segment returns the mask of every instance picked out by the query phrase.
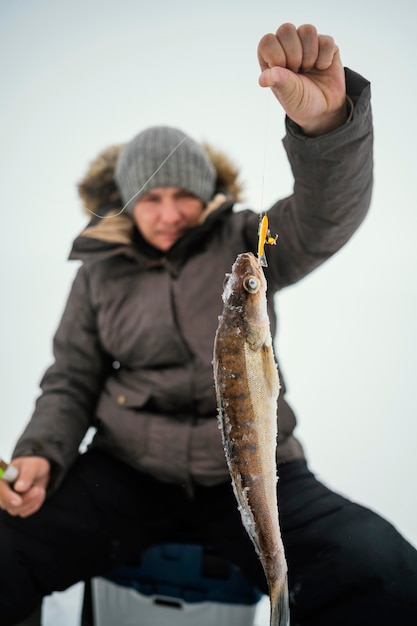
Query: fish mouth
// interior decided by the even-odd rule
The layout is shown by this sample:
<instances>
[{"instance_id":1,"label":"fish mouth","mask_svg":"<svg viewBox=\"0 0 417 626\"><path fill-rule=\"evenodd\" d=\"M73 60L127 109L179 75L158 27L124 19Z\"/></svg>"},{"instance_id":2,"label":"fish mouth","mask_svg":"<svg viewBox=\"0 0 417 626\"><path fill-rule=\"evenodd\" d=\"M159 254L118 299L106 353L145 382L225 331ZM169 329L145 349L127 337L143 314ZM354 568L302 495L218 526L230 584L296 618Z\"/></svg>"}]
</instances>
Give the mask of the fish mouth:
<instances>
[{"instance_id":1,"label":"fish mouth","mask_svg":"<svg viewBox=\"0 0 417 626\"><path fill-rule=\"evenodd\" d=\"M254 254L250 252L246 252L241 254L237 257L232 269L232 275L234 272L238 274L243 277L244 274L251 274L257 277L261 282L265 284L265 280L263 276L263 273L258 260Z\"/></svg>"}]
</instances>

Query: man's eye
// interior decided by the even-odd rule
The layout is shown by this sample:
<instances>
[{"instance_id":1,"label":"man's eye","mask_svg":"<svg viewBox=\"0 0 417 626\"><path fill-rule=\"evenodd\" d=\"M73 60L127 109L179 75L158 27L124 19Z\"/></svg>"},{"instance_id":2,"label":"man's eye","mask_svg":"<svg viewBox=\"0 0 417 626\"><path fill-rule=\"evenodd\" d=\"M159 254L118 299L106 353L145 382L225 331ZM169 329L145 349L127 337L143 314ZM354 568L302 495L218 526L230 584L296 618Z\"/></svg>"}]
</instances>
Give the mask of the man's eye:
<instances>
[{"instance_id":1,"label":"man's eye","mask_svg":"<svg viewBox=\"0 0 417 626\"><path fill-rule=\"evenodd\" d=\"M179 198L196 198L197 196L190 191L184 189L183 191L182 189L178 191L176 195Z\"/></svg>"}]
</instances>

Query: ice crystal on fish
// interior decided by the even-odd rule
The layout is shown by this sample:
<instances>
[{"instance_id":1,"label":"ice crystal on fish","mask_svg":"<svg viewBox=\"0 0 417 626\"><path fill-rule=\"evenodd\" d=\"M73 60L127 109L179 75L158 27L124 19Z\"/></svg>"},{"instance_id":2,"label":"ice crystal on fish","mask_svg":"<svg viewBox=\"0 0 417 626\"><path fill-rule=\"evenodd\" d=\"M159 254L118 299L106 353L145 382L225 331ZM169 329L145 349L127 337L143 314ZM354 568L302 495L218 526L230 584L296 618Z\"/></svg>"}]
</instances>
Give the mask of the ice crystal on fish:
<instances>
[{"instance_id":1,"label":"ice crystal on fish","mask_svg":"<svg viewBox=\"0 0 417 626\"><path fill-rule=\"evenodd\" d=\"M232 280L230 279L227 281L222 294L222 299L225 304L229 298L233 295L232 282Z\"/></svg>"}]
</instances>

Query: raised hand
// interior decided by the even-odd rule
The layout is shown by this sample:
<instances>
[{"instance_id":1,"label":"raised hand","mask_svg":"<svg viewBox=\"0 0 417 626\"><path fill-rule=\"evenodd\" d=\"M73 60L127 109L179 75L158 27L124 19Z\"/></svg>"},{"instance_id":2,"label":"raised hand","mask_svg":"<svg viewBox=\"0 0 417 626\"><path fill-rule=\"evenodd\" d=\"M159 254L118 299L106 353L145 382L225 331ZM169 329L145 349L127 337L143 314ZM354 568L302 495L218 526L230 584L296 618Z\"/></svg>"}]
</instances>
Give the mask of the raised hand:
<instances>
[{"instance_id":1,"label":"raised hand","mask_svg":"<svg viewBox=\"0 0 417 626\"><path fill-rule=\"evenodd\" d=\"M315 136L328 133L346 122L346 91L344 70L340 57L339 50L332 37L318 34L314 25L304 25L297 28L293 25L287 23L280 26L275 34L267 34L261 40L258 46L258 58L262 72L258 83L263 87L270 87L288 116L301 127L308 136Z\"/></svg>"}]
</instances>

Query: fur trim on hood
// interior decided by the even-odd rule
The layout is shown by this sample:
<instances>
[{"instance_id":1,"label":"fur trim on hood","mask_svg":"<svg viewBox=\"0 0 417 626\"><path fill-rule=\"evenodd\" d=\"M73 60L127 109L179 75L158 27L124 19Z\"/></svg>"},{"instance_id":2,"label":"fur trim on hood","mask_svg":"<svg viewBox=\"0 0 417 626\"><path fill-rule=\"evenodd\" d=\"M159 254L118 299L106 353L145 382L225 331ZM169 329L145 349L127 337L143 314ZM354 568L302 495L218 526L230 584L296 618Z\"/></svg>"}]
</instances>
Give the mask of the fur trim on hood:
<instances>
[{"instance_id":1,"label":"fur trim on hood","mask_svg":"<svg viewBox=\"0 0 417 626\"><path fill-rule=\"evenodd\" d=\"M87 212L96 212L102 207L110 203L122 202L121 196L114 179L114 173L118 157L124 144L119 144L104 149L90 164L85 175L78 184L78 191L84 207ZM217 172L215 195L220 193L225 195L236 202L242 201L241 195L243 187L239 179L239 172L226 155L207 144L202 144L208 154Z\"/></svg>"}]
</instances>

